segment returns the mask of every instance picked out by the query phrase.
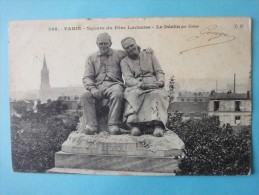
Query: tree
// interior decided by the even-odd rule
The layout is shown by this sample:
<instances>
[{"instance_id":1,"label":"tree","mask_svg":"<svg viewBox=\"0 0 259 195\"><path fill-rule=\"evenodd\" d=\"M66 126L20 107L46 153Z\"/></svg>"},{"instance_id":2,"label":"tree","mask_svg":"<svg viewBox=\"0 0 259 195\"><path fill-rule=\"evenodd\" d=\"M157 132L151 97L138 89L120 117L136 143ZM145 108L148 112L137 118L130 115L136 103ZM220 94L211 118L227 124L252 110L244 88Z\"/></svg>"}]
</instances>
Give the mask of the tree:
<instances>
[{"instance_id":1,"label":"tree","mask_svg":"<svg viewBox=\"0 0 259 195\"><path fill-rule=\"evenodd\" d=\"M169 102L172 103L175 97L174 94L175 85L175 81L174 76L172 76L169 81L169 85L168 83L169 89Z\"/></svg>"},{"instance_id":2,"label":"tree","mask_svg":"<svg viewBox=\"0 0 259 195\"><path fill-rule=\"evenodd\" d=\"M27 112L22 109L24 114L28 117L24 118L24 117L19 118L13 115L11 119L12 143L12 154L13 170L20 172L44 172L50 168L54 167L54 158L55 152L60 151L62 143L65 141L70 133L75 130L79 119L78 113L66 113L67 105L63 101L54 101L43 104L38 105L38 111L39 112L35 113L28 111Z\"/></svg>"},{"instance_id":3,"label":"tree","mask_svg":"<svg viewBox=\"0 0 259 195\"><path fill-rule=\"evenodd\" d=\"M17 113L21 115L21 117L25 118L29 119L28 118L31 114L33 111L33 104L32 102L24 101L21 100L13 103L13 108Z\"/></svg>"},{"instance_id":4,"label":"tree","mask_svg":"<svg viewBox=\"0 0 259 195\"><path fill-rule=\"evenodd\" d=\"M179 175L244 175L248 174L250 170L251 154L251 126L244 129L238 134L233 134L231 126L225 128L221 127L218 117L215 116L200 120L189 120L177 126L169 123L175 122L175 115L169 115L169 121L168 128L172 128L175 133L182 139L185 144L185 150L184 148L185 157L180 160L179 167L181 171L176 173Z\"/></svg>"}]
</instances>

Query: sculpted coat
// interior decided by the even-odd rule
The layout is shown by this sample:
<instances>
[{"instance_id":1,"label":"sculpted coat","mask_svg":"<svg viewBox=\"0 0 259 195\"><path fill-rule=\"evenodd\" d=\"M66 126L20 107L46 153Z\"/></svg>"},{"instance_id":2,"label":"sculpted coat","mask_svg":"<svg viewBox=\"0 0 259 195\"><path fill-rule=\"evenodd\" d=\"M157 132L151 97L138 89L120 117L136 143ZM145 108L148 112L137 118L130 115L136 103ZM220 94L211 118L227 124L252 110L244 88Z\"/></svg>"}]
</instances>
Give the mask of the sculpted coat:
<instances>
[{"instance_id":1,"label":"sculpted coat","mask_svg":"<svg viewBox=\"0 0 259 195\"><path fill-rule=\"evenodd\" d=\"M160 81L165 82L165 78L164 73L158 61L154 55L145 53L146 52L140 52L138 59L133 59L127 56L121 62L121 67L126 87L124 94L124 98L126 99L126 104L124 114L124 119L128 124L132 124L143 123L147 125L161 124L165 127L167 119L167 111L169 103L168 95L164 88L143 90L139 87L144 83L152 83Z\"/></svg>"}]
</instances>

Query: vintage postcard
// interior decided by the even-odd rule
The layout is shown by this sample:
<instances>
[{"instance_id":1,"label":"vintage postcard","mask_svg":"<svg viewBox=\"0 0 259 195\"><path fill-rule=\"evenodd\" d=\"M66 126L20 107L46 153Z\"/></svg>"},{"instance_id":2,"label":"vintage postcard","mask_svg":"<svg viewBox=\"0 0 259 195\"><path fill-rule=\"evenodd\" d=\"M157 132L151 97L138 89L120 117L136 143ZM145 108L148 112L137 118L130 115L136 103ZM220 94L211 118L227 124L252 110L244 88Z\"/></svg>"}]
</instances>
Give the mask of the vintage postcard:
<instances>
[{"instance_id":1,"label":"vintage postcard","mask_svg":"<svg viewBox=\"0 0 259 195\"><path fill-rule=\"evenodd\" d=\"M129 18L17 21L10 21L9 26L10 107L13 172L94 174L157 175L249 175L251 171L251 104L252 100L251 81L251 19L243 17L215 18L199 17L195 18Z\"/></svg>"}]
</instances>

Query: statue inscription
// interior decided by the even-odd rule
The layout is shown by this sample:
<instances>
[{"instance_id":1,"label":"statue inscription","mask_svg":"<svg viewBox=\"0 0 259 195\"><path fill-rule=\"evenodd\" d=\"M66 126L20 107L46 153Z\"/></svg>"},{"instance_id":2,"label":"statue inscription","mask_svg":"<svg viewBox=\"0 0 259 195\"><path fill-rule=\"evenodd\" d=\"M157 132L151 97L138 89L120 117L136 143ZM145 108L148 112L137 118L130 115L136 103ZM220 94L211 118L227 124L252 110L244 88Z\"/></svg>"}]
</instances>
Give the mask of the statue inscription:
<instances>
[{"instance_id":1,"label":"statue inscription","mask_svg":"<svg viewBox=\"0 0 259 195\"><path fill-rule=\"evenodd\" d=\"M122 143L118 143L114 144L115 143L111 144L103 143L103 147L102 149L103 151L118 152L126 152L127 150L127 145Z\"/></svg>"}]
</instances>

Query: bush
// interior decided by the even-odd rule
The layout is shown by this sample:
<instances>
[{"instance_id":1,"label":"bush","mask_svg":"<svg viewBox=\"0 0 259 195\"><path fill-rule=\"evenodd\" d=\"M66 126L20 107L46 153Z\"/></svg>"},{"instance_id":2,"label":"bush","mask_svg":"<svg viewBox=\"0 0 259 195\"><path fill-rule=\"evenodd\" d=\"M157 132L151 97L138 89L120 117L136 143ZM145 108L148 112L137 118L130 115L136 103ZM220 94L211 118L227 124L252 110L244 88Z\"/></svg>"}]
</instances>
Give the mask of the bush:
<instances>
[{"instance_id":1,"label":"bush","mask_svg":"<svg viewBox=\"0 0 259 195\"><path fill-rule=\"evenodd\" d=\"M177 111L174 113L168 113L168 117L167 126L168 128L174 131L176 131L183 125L182 120L183 113Z\"/></svg>"},{"instance_id":2,"label":"bush","mask_svg":"<svg viewBox=\"0 0 259 195\"><path fill-rule=\"evenodd\" d=\"M26 114L26 118L22 117L20 118L13 116L11 119L12 143L12 154L13 170L20 172L44 172L49 169L54 167L54 156L55 152L60 151L62 143L66 140L71 131L76 130L76 125L78 121L78 118L76 114L65 114L66 106L60 101L56 101L49 103L40 105L37 113Z\"/></svg>"},{"instance_id":3,"label":"bush","mask_svg":"<svg viewBox=\"0 0 259 195\"><path fill-rule=\"evenodd\" d=\"M182 139L185 144L185 157L180 160L179 167L181 171L176 174L181 175L244 175L248 174L250 170L251 138L251 131L250 127L241 131L239 134L234 134L231 127L229 126L222 128L217 117L212 117L201 120L190 120L177 125L177 128L170 122L175 121L180 121L175 119L175 115L171 115L169 118L169 122L168 127L173 129L174 132Z\"/></svg>"}]
</instances>

